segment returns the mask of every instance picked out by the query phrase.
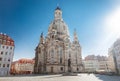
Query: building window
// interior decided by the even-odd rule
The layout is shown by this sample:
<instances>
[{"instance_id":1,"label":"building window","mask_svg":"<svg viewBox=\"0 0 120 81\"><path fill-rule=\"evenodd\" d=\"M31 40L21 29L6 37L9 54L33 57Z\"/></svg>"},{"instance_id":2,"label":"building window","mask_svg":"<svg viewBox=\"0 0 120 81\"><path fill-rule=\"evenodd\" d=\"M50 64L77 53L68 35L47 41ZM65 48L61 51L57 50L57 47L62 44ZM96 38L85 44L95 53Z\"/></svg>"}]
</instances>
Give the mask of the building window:
<instances>
[{"instance_id":1,"label":"building window","mask_svg":"<svg viewBox=\"0 0 120 81\"><path fill-rule=\"evenodd\" d=\"M60 58L60 64L62 64L62 58Z\"/></svg>"},{"instance_id":2,"label":"building window","mask_svg":"<svg viewBox=\"0 0 120 81\"><path fill-rule=\"evenodd\" d=\"M6 56L8 52L5 52L5 54Z\"/></svg>"},{"instance_id":3,"label":"building window","mask_svg":"<svg viewBox=\"0 0 120 81\"><path fill-rule=\"evenodd\" d=\"M1 63L0 66L1 68Z\"/></svg>"},{"instance_id":4,"label":"building window","mask_svg":"<svg viewBox=\"0 0 120 81\"><path fill-rule=\"evenodd\" d=\"M3 51L2 50L1 55L3 55Z\"/></svg>"},{"instance_id":5,"label":"building window","mask_svg":"<svg viewBox=\"0 0 120 81\"><path fill-rule=\"evenodd\" d=\"M9 64L7 64L7 67L9 67Z\"/></svg>"},{"instance_id":6,"label":"building window","mask_svg":"<svg viewBox=\"0 0 120 81\"><path fill-rule=\"evenodd\" d=\"M57 14L57 12L54 13Z\"/></svg>"},{"instance_id":7,"label":"building window","mask_svg":"<svg viewBox=\"0 0 120 81\"><path fill-rule=\"evenodd\" d=\"M8 49L8 46L5 48Z\"/></svg>"},{"instance_id":8,"label":"building window","mask_svg":"<svg viewBox=\"0 0 120 81\"><path fill-rule=\"evenodd\" d=\"M0 58L0 61L2 61L2 58Z\"/></svg>"},{"instance_id":9,"label":"building window","mask_svg":"<svg viewBox=\"0 0 120 81\"><path fill-rule=\"evenodd\" d=\"M5 41L4 39L3 44L6 44L6 40Z\"/></svg>"},{"instance_id":10,"label":"building window","mask_svg":"<svg viewBox=\"0 0 120 81\"><path fill-rule=\"evenodd\" d=\"M57 13L60 15L60 12Z\"/></svg>"},{"instance_id":11,"label":"building window","mask_svg":"<svg viewBox=\"0 0 120 81\"><path fill-rule=\"evenodd\" d=\"M53 64L54 60L54 50L52 48L51 53L51 61Z\"/></svg>"},{"instance_id":12,"label":"building window","mask_svg":"<svg viewBox=\"0 0 120 81\"><path fill-rule=\"evenodd\" d=\"M3 67L5 67L5 64L3 64Z\"/></svg>"},{"instance_id":13,"label":"building window","mask_svg":"<svg viewBox=\"0 0 120 81\"><path fill-rule=\"evenodd\" d=\"M6 58L4 58L4 61L6 61Z\"/></svg>"},{"instance_id":14,"label":"building window","mask_svg":"<svg viewBox=\"0 0 120 81\"><path fill-rule=\"evenodd\" d=\"M4 49L4 46L1 47Z\"/></svg>"},{"instance_id":15,"label":"building window","mask_svg":"<svg viewBox=\"0 0 120 81\"><path fill-rule=\"evenodd\" d=\"M12 47L9 48L12 50Z\"/></svg>"},{"instance_id":16,"label":"building window","mask_svg":"<svg viewBox=\"0 0 120 81\"><path fill-rule=\"evenodd\" d=\"M62 70L60 71L63 71L63 67L59 68Z\"/></svg>"},{"instance_id":17,"label":"building window","mask_svg":"<svg viewBox=\"0 0 120 81\"><path fill-rule=\"evenodd\" d=\"M79 71L79 68L77 68L77 71Z\"/></svg>"},{"instance_id":18,"label":"building window","mask_svg":"<svg viewBox=\"0 0 120 81\"><path fill-rule=\"evenodd\" d=\"M76 65L77 63L77 57L78 59L77 55L77 51L76 54Z\"/></svg>"},{"instance_id":19,"label":"building window","mask_svg":"<svg viewBox=\"0 0 120 81\"><path fill-rule=\"evenodd\" d=\"M51 53L51 57L54 57L54 50L52 48Z\"/></svg>"},{"instance_id":20,"label":"building window","mask_svg":"<svg viewBox=\"0 0 120 81\"><path fill-rule=\"evenodd\" d=\"M51 67L51 73L53 73L53 69L55 68Z\"/></svg>"},{"instance_id":21,"label":"building window","mask_svg":"<svg viewBox=\"0 0 120 81\"><path fill-rule=\"evenodd\" d=\"M52 35L52 38L54 38L54 35Z\"/></svg>"},{"instance_id":22,"label":"building window","mask_svg":"<svg viewBox=\"0 0 120 81\"><path fill-rule=\"evenodd\" d=\"M10 61L10 59L7 60Z\"/></svg>"},{"instance_id":23,"label":"building window","mask_svg":"<svg viewBox=\"0 0 120 81\"><path fill-rule=\"evenodd\" d=\"M62 49L59 50L60 60L60 65L62 62Z\"/></svg>"},{"instance_id":24,"label":"building window","mask_svg":"<svg viewBox=\"0 0 120 81\"><path fill-rule=\"evenodd\" d=\"M11 52L8 54L11 55Z\"/></svg>"}]
</instances>

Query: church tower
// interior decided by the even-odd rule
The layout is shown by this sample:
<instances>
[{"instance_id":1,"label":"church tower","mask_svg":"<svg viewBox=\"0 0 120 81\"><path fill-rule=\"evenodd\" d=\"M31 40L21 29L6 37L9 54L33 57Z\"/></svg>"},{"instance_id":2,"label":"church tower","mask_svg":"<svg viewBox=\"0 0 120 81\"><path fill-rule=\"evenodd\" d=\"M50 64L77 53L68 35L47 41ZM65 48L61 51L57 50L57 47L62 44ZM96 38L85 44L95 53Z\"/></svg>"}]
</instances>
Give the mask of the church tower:
<instances>
[{"instance_id":1,"label":"church tower","mask_svg":"<svg viewBox=\"0 0 120 81\"><path fill-rule=\"evenodd\" d=\"M58 5L57 8L55 10L54 15L54 19L57 20L62 20L62 12L60 8L59 7Z\"/></svg>"},{"instance_id":2,"label":"church tower","mask_svg":"<svg viewBox=\"0 0 120 81\"><path fill-rule=\"evenodd\" d=\"M43 44L44 42L44 37L42 32L40 38L40 43Z\"/></svg>"},{"instance_id":3,"label":"church tower","mask_svg":"<svg viewBox=\"0 0 120 81\"><path fill-rule=\"evenodd\" d=\"M74 30L74 37L72 45L72 50L73 48L72 53L73 59L75 59L73 62L74 66L75 64L76 70L77 72L78 70L78 72L82 70L83 68L82 61L81 50L81 46L80 46L77 34L76 30Z\"/></svg>"},{"instance_id":4,"label":"church tower","mask_svg":"<svg viewBox=\"0 0 120 81\"><path fill-rule=\"evenodd\" d=\"M75 44L79 44L79 41L77 36L76 29L74 31L74 36L73 43Z\"/></svg>"}]
</instances>

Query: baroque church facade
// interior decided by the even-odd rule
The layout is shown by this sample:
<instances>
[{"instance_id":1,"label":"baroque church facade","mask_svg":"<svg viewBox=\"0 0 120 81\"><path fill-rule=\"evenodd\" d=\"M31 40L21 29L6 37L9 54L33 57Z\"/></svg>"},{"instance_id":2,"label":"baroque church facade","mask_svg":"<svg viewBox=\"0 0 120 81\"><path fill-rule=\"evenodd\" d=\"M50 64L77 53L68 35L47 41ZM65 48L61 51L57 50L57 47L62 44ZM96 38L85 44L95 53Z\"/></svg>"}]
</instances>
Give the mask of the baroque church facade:
<instances>
[{"instance_id":1,"label":"baroque church facade","mask_svg":"<svg viewBox=\"0 0 120 81\"><path fill-rule=\"evenodd\" d=\"M44 39L43 33L41 33L40 40L39 44L38 45L35 50L35 58L34 73L38 74L47 73L57 73L74 72L82 72L83 70L82 60L81 51L81 47L79 43L79 41L75 30L74 34L74 38L72 43L70 40L70 37L68 27L64 21L63 20L62 15L62 11L58 6L55 10L54 16L54 20L52 22L49 26L48 33L46 37Z\"/></svg>"}]
</instances>

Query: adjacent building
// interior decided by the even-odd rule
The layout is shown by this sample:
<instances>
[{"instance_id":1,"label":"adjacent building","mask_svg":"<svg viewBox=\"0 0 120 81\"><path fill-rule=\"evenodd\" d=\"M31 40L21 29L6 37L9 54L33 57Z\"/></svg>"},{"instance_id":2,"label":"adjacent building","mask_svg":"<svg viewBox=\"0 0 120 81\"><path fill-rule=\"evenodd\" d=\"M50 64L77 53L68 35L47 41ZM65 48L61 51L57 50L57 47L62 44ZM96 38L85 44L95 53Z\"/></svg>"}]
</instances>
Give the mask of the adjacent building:
<instances>
[{"instance_id":1,"label":"adjacent building","mask_svg":"<svg viewBox=\"0 0 120 81\"><path fill-rule=\"evenodd\" d=\"M101 61L98 61L99 68L100 69L96 71L100 71L105 72L110 72L110 70L108 64L109 64L108 60L103 61L105 60Z\"/></svg>"},{"instance_id":2,"label":"adjacent building","mask_svg":"<svg viewBox=\"0 0 120 81\"><path fill-rule=\"evenodd\" d=\"M110 72L115 72L116 74L116 70L115 59L114 52L112 48L113 47L109 48L108 53L108 60L109 64L108 62L108 67L110 70Z\"/></svg>"},{"instance_id":3,"label":"adjacent building","mask_svg":"<svg viewBox=\"0 0 120 81\"><path fill-rule=\"evenodd\" d=\"M9 74L11 65L12 59L13 61L14 49L14 43L13 39L8 36L8 35L0 33L0 76L10 75Z\"/></svg>"},{"instance_id":4,"label":"adjacent building","mask_svg":"<svg viewBox=\"0 0 120 81\"><path fill-rule=\"evenodd\" d=\"M91 55L87 55L89 56L86 56L83 62L85 70L85 72L109 72L108 64L107 57L105 56L101 56L97 55L99 56Z\"/></svg>"},{"instance_id":5,"label":"adjacent building","mask_svg":"<svg viewBox=\"0 0 120 81\"><path fill-rule=\"evenodd\" d=\"M46 37L43 36L43 32L40 37L40 41L38 45L35 50L36 54L35 52L35 61L34 72L37 73L60 73L69 72L67 71L72 72L82 72L83 70L82 60L81 51L81 46L80 46L76 31L74 33L74 38L72 42L70 41L70 37L68 27L66 23L64 21L62 17L62 11L58 6L55 10L54 15L54 19L49 26L48 33Z\"/></svg>"},{"instance_id":6,"label":"adjacent building","mask_svg":"<svg viewBox=\"0 0 120 81\"><path fill-rule=\"evenodd\" d=\"M96 60L84 60L83 62L85 70L85 72L97 72L95 71L99 70L99 68L98 61Z\"/></svg>"},{"instance_id":7,"label":"adjacent building","mask_svg":"<svg viewBox=\"0 0 120 81\"><path fill-rule=\"evenodd\" d=\"M107 57L106 56L102 56L98 55L97 56L93 55L89 55L85 57L85 60L95 60L102 61L106 61L107 59Z\"/></svg>"},{"instance_id":8,"label":"adjacent building","mask_svg":"<svg viewBox=\"0 0 120 81\"><path fill-rule=\"evenodd\" d=\"M109 68L112 70L110 71L117 72L115 73L120 74L120 38L118 39L117 39L111 47L112 48L109 48L108 54L110 65L109 63Z\"/></svg>"},{"instance_id":9,"label":"adjacent building","mask_svg":"<svg viewBox=\"0 0 120 81\"><path fill-rule=\"evenodd\" d=\"M13 74L32 74L34 70L34 60L33 59L29 59L23 58L25 59L21 59L17 61L12 62L11 69L10 73Z\"/></svg>"}]
</instances>

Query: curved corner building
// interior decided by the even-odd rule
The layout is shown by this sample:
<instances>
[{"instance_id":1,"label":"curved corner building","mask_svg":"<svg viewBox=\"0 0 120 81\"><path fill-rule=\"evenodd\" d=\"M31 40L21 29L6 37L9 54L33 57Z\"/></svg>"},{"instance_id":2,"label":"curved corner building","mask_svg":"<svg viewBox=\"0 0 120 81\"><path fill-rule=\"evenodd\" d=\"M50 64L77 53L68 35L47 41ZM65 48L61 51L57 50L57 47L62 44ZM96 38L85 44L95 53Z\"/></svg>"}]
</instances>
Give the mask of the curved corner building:
<instances>
[{"instance_id":1,"label":"curved corner building","mask_svg":"<svg viewBox=\"0 0 120 81\"><path fill-rule=\"evenodd\" d=\"M14 43L13 39L11 39L8 35L0 33L0 76L5 76L10 74L10 70L12 59L13 61L14 49Z\"/></svg>"}]
</instances>

